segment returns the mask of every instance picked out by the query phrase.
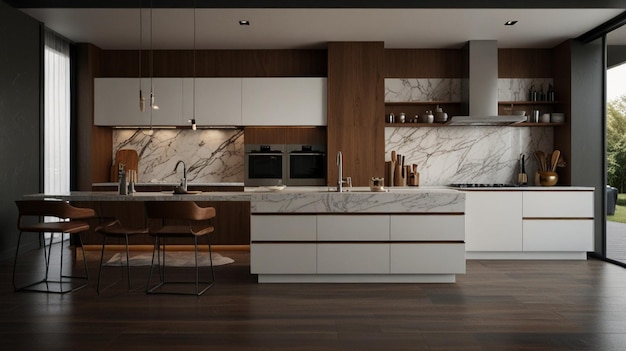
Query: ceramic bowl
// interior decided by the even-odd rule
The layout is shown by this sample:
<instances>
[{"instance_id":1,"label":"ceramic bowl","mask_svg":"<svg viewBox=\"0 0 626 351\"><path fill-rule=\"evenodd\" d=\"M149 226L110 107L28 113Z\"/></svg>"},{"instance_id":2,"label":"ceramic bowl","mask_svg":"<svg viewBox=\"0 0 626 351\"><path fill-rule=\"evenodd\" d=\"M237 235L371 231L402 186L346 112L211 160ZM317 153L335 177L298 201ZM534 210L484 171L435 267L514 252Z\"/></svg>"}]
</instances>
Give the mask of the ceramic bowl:
<instances>
[{"instance_id":1,"label":"ceramic bowl","mask_svg":"<svg viewBox=\"0 0 626 351\"><path fill-rule=\"evenodd\" d=\"M563 123L565 120L564 113L552 113L551 116L551 122L554 123Z\"/></svg>"},{"instance_id":2,"label":"ceramic bowl","mask_svg":"<svg viewBox=\"0 0 626 351\"><path fill-rule=\"evenodd\" d=\"M524 116L526 115L526 111L522 110L515 110L514 112L513 110L513 115Z\"/></svg>"}]
</instances>

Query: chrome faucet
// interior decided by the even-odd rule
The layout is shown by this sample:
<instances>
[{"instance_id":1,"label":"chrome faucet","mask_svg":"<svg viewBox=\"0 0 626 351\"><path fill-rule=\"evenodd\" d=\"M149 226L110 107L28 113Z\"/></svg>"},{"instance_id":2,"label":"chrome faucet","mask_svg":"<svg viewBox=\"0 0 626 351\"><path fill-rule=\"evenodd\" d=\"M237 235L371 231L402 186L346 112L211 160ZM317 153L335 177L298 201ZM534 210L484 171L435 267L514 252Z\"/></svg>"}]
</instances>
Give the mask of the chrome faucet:
<instances>
[{"instance_id":1,"label":"chrome faucet","mask_svg":"<svg viewBox=\"0 0 626 351\"><path fill-rule=\"evenodd\" d=\"M352 186L350 177L346 177L344 181L343 174L343 156L341 151L339 151L338 150L336 164L337 162L338 171L337 192L342 192L343 190L343 184L347 184L350 188Z\"/></svg>"},{"instance_id":2,"label":"chrome faucet","mask_svg":"<svg viewBox=\"0 0 626 351\"><path fill-rule=\"evenodd\" d=\"M337 192L342 192L343 178L342 176L343 160L342 152L338 150L336 163L338 168L338 177L337 188Z\"/></svg>"},{"instance_id":3,"label":"chrome faucet","mask_svg":"<svg viewBox=\"0 0 626 351\"><path fill-rule=\"evenodd\" d=\"M187 191L187 169L185 164L184 161L180 160L176 163L175 169L174 167L174 172L176 172L179 164L183 163L183 178L181 182L181 186L184 191Z\"/></svg>"}]
</instances>

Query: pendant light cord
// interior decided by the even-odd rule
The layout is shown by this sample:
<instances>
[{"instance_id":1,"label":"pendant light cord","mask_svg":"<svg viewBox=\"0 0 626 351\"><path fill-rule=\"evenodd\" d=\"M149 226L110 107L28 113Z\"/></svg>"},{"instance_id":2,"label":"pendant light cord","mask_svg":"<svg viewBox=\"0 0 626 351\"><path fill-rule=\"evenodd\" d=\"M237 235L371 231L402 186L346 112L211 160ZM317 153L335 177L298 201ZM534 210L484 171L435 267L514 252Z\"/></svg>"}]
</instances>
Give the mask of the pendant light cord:
<instances>
[{"instance_id":1,"label":"pendant light cord","mask_svg":"<svg viewBox=\"0 0 626 351\"><path fill-rule=\"evenodd\" d=\"M193 96L192 100L193 104L192 109L192 118L195 123L195 106L196 84L196 0L194 0L193 19L193 92Z\"/></svg>"}]
</instances>

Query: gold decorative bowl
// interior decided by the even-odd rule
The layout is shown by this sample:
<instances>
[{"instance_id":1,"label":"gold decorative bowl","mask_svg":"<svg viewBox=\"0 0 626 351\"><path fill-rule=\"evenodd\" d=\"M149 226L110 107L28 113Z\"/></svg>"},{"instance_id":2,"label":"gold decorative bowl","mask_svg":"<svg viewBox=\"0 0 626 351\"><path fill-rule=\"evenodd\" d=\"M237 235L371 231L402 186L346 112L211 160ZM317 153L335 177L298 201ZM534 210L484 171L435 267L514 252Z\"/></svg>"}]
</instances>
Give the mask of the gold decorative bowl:
<instances>
[{"instance_id":1,"label":"gold decorative bowl","mask_svg":"<svg viewBox=\"0 0 626 351\"><path fill-rule=\"evenodd\" d=\"M540 185L545 186L553 186L557 184L558 180L558 175L556 172L546 171L538 171L539 177L539 181Z\"/></svg>"}]
</instances>

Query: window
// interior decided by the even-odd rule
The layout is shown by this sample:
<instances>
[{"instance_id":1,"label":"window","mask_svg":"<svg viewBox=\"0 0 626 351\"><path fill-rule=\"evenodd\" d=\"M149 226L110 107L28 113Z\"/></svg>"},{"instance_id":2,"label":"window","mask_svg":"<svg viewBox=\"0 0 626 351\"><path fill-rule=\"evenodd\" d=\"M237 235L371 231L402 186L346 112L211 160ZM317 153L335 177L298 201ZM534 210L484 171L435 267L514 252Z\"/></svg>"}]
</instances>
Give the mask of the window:
<instances>
[{"instance_id":1,"label":"window","mask_svg":"<svg viewBox=\"0 0 626 351\"><path fill-rule=\"evenodd\" d=\"M70 64L70 43L50 30L46 30L44 45L44 192L65 192L70 190Z\"/></svg>"}]
</instances>

